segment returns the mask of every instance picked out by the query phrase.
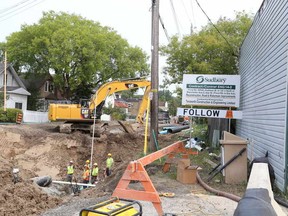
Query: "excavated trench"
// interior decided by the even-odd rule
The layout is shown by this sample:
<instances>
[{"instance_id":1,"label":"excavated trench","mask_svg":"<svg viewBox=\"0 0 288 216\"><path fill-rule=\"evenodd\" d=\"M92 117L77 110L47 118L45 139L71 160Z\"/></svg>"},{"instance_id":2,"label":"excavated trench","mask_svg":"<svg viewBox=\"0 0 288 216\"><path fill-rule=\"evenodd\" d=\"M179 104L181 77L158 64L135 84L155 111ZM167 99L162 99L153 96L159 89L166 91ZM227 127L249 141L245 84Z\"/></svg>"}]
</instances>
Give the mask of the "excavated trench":
<instances>
[{"instance_id":1,"label":"excavated trench","mask_svg":"<svg viewBox=\"0 0 288 216\"><path fill-rule=\"evenodd\" d=\"M37 215L44 210L55 206L62 202L66 195L73 192L70 185L52 184L48 187L41 187L31 179L37 177L42 177L49 176L53 180L63 181L66 177L66 166L69 161L73 159L75 166L75 181L81 182L83 167L86 160L91 158L92 139L90 135L79 132L75 132L71 134L62 134L57 131L58 123L49 123L51 124L11 125L0 125L0 150L2 153L0 157L0 174L2 190L0 192L0 215L12 214L19 215ZM94 140L92 161L98 163L100 169L99 176L101 182L104 178L104 174L103 170L105 166L106 154L111 153L115 161L115 166L120 172L126 168L123 164L127 164L130 161L138 158L141 154L143 143L143 135L136 132L132 134L127 133L119 123L115 122L111 126L110 130L106 130L102 135ZM13 169L18 169L18 182L13 184L15 173L13 175ZM108 181L105 187L107 191L111 191L109 184L114 185L116 181L112 182Z\"/></svg>"}]
</instances>

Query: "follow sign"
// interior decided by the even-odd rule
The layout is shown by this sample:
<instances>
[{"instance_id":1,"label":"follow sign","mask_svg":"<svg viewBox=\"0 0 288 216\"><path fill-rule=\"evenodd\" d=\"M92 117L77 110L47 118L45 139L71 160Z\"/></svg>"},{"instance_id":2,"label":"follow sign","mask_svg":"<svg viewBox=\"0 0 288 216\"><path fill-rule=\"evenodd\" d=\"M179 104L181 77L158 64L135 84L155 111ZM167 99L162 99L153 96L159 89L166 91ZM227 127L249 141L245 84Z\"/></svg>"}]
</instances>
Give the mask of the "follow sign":
<instances>
[{"instance_id":1,"label":"follow sign","mask_svg":"<svg viewBox=\"0 0 288 216\"><path fill-rule=\"evenodd\" d=\"M222 110L206 109L202 109L184 108L177 108L177 116L188 116L199 117L218 118L225 118L238 119L242 119L242 111L226 110Z\"/></svg>"}]
</instances>

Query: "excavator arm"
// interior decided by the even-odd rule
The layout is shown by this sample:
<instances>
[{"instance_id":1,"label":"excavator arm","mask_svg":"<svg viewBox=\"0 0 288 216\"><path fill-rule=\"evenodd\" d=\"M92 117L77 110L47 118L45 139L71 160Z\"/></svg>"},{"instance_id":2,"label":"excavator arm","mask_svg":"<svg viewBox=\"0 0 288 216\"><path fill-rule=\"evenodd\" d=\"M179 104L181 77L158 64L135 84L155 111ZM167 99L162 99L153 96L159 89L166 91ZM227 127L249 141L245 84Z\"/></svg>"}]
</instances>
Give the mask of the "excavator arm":
<instances>
[{"instance_id":1,"label":"excavator arm","mask_svg":"<svg viewBox=\"0 0 288 216\"><path fill-rule=\"evenodd\" d=\"M142 124L144 123L143 120L143 116L145 111L146 111L149 100L148 101L149 97L149 94L151 89L151 85L150 85L146 87L141 103L138 111L138 116L137 114L136 120L137 122Z\"/></svg>"},{"instance_id":2,"label":"excavator arm","mask_svg":"<svg viewBox=\"0 0 288 216\"><path fill-rule=\"evenodd\" d=\"M105 84L101 86L93 96L90 101L90 103L89 108L92 113L96 106L97 110L100 110L101 110L102 106L98 109L98 107L103 105L103 102L105 102L106 98L116 92L124 91L129 90L145 87L145 91L138 113L136 121L143 124L143 118L142 120L145 110L146 110L148 101L149 93L151 89L151 82L147 80L139 79L130 79L132 80L127 80L113 81Z\"/></svg>"},{"instance_id":3,"label":"excavator arm","mask_svg":"<svg viewBox=\"0 0 288 216\"><path fill-rule=\"evenodd\" d=\"M143 116L147 106L149 95L151 88L151 82L147 80L139 79L132 79L130 80L125 80L115 81L109 82L101 86L93 96L90 101L85 100L79 104L50 104L48 116L50 121L64 121L66 124L63 125L63 130L66 131L66 127L65 129L64 126L67 126L67 132L68 131L81 129L82 130L90 130L90 126L93 121L95 114L95 107L96 109L96 117L99 117L103 106L107 97L113 93L128 90L136 89L144 87L145 91L142 101L139 108L138 114L136 119L138 123L143 123ZM85 102L90 102L88 104Z\"/></svg>"}]
</instances>

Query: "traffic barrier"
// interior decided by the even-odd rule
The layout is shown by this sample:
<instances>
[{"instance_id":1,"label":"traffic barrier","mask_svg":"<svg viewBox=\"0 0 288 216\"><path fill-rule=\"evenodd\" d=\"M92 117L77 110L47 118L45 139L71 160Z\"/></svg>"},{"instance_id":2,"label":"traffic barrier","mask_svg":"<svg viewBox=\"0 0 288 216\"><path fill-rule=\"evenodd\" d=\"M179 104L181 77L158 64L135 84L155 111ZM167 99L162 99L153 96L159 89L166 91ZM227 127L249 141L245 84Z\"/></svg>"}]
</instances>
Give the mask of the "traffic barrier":
<instances>
[{"instance_id":1,"label":"traffic barrier","mask_svg":"<svg viewBox=\"0 0 288 216\"><path fill-rule=\"evenodd\" d=\"M21 124L22 123L23 115L22 113L17 113L16 118L16 122L17 124Z\"/></svg>"}]
</instances>

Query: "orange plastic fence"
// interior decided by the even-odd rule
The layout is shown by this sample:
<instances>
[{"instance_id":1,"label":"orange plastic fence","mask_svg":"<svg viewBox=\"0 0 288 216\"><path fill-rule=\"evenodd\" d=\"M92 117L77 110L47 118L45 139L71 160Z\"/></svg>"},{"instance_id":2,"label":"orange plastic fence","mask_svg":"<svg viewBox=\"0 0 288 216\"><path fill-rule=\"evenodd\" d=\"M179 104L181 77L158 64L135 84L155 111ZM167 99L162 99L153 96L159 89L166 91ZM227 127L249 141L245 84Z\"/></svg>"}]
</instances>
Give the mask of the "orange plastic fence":
<instances>
[{"instance_id":1,"label":"orange plastic fence","mask_svg":"<svg viewBox=\"0 0 288 216\"><path fill-rule=\"evenodd\" d=\"M124 173L113 193L112 197L117 197L122 198L139 200L148 201L152 202L153 205L159 215L163 215L163 212L160 197L144 167L145 166L162 157L168 155L168 159L165 163L163 169L164 173L168 171L170 167L170 161L175 157L176 153L182 153L182 157L187 158L189 154L198 154L198 152L195 152L190 149L185 149L183 141L179 141L155 152L141 158L135 161L131 161L124 172ZM131 181L139 181L142 185L144 190L139 191L139 190L130 189L129 185Z\"/></svg>"}]
</instances>

